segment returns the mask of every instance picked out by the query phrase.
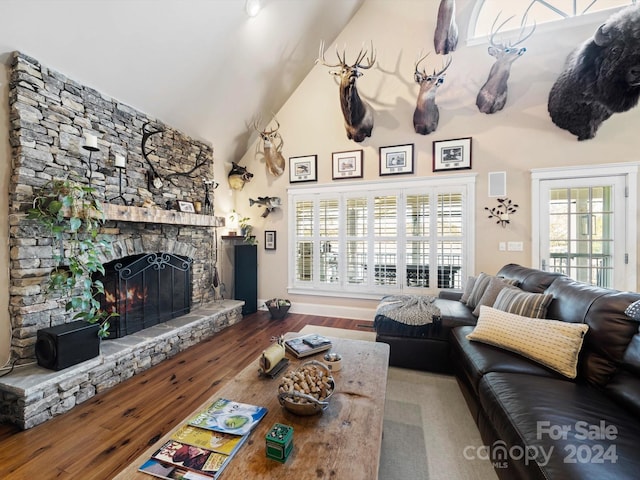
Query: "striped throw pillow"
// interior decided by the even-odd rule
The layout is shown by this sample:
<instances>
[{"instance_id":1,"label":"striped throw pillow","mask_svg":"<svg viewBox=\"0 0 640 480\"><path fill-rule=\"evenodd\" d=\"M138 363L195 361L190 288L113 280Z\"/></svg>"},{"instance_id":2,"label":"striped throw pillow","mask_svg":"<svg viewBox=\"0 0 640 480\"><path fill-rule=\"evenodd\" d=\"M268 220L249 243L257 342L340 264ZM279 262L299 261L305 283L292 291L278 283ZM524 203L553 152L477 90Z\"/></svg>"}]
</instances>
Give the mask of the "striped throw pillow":
<instances>
[{"instance_id":1,"label":"striped throw pillow","mask_svg":"<svg viewBox=\"0 0 640 480\"><path fill-rule=\"evenodd\" d=\"M553 298L553 294L542 294L526 292L516 287L503 288L497 296L493 305L493 308L510 313L513 313L524 317L535 318L546 318L547 309Z\"/></svg>"}]
</instances>

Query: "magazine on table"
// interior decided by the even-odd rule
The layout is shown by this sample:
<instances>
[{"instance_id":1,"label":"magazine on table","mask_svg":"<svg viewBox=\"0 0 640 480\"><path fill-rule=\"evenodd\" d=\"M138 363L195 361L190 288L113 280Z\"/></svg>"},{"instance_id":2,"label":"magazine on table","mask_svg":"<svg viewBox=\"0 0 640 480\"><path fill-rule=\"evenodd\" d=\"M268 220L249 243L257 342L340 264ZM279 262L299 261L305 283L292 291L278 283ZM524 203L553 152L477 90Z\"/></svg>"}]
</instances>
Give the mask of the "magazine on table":
<instances>
[{"instance_id":1,"label":"magazine on table","mask_svg":"<svg viewBox=\"0 0 640 480\"><path fill-rule=\"evenodd\" d=\"M249 435L237 436L238 441L232 453L228 455L174 440L170 440L154 453L152 457L139 467L139 471L161 478L172 480L216 480L247 439Z\"/></svg>"},{"instance_id":2,"label":"magazine on table","mask_svg":"<svg viewBox=\"0 0 640 480\"><path fill-rule=\"evenodd\" d=\"M332 343L329 338L316 334L309 334L302 336L286 340L284 341L285 349L298 358L302 358L311 355L330 349L332 347Z\"/></svg>"},{"instance_id":3,"label":"magazine on table","mask_svg":"<svg viewBox=\"0 0 640 480\"><path fill-rule=\"evenodd\" d=\"M166 464L170 464L187 469L212 476L220 469L229 456L217 453L207 449L197 447L173 440L169 440L152 455L152 459L157 460Z\"/></svg>"},{"instance_id":4,"label":"magazine on table","mask_svg":"<svg viewBox=\"0 0 640 480\"><path fill-rule=\"evenodd\" d=\"M151 458L144 463L138 470L158 478L169 480L214 480L217 474L207 475L207 474L191 471L185 468L162 462L156 459Z\"/></svg>"},{"instance_id":5,"label":"magazine on table","mask_svg":"<svg viewBox=\"0 0 640 480\"><path fill-rule=\"evenodd\" d=\"M215 431L237 435L244 435L252 430L257 424L267 413L267 409L264 407L237 402L222 398L219 398L203 410L199 412L188 421L189 425Z\"/></svg>"},{"instance_id":6,"label":"magazine on table","mask_svg":"<svg viewBox=\"0 0 640 480\"><path fill-rule=\"evenodd\" d=\"M230 455L242 444L242 436L234 435L213 430L187 425L182 425L171 437L171 439L194 446L200 447L211 450L215 452Z\"/></svg>"}]
</instances>

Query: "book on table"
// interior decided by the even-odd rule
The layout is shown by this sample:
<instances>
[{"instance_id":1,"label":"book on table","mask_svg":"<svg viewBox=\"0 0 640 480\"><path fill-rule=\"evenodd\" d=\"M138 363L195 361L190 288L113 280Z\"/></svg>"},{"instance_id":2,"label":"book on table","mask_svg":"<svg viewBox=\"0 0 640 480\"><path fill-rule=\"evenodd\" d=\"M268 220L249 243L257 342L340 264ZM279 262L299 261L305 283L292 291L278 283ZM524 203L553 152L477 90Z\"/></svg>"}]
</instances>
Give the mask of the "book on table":
<instances>
[{"instance_id":1,"label":"book on table","mask_svg":"<svg viewBox=\"0 0 640 480\"><path fill-rule=\"evenodd\" d=\"M285 349L298 358L302 358L308 356L330 349L332 347L332 343L330 339L318 334L309 334L298 337L285 340Z\"/></svg>"}]
</instances>

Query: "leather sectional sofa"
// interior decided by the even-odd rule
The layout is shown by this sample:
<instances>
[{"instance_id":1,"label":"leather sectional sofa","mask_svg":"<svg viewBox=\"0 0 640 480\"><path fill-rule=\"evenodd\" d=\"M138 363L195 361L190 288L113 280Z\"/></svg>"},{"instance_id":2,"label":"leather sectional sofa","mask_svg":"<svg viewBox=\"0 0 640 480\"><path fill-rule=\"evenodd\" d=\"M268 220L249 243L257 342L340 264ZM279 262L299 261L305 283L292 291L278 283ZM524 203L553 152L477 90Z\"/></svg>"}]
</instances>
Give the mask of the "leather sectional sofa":
<instances>
[{"instance_id":1,"label":"leather sectional sofa","mask_svg":"<svg viewBox=\"0 0 640 480\"><path fill-rule=\"evenodd\" d=\"M483 451L468 450L462 453L471 461L481 455L490 458L500 479L640 479L640 346L639 323L624 313L628 306L640 299L640 294L606 289L575 281L563 275L510 264L503 267L495 276L507 279L526 292L552 294L545 318L575 324L586 324L589 328L581 340L575 379L571 378L526 357L502 348L467 338L474 328L477 319L460 299L461 292L442 292L436 303L442 314L440 322L420 327L399 326L385 318L376 318L377 339L391 344L391 363L399 366L439 371L454 371L485 444ZM544 337L531 340L544 341ZM428 351L435 346L435 353Z\"/></svg>"}]
</instances>

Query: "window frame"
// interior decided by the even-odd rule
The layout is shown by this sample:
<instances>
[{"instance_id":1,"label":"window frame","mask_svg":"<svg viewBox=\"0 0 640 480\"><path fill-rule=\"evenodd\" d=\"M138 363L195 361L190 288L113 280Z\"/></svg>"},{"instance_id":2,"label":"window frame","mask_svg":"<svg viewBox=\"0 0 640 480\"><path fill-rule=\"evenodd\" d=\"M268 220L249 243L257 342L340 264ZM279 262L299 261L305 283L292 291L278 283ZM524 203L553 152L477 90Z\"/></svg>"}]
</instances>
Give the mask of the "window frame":
<instances>
[{"instance_id":1,"label":"window frame","mask_svg":"<svg viewBox=\"0 0 640 480\"><path fill-rule=\"evenodd\" d=\"M611 15L617 11L637 3L637 0L630 0L627 5L616 7L575 16L568 17L554 21L546 22L537 25L535 35L549 34L570 28L574 28L591 25L599 25L607 20ZM471 46L482 45L488 43L490 38L489 34L477 35L476 30L477 22L486 0L477 0L474 4L468 21L466 32L466 45ZM509 25L505 25L505 29L501 30L501 34L506 34L517 31L520 28L518 19L514 19ZM531 0L525 2L529 4Z\"/></svg>"},{"instance_id":2,"label":"window frame","mask_svg":"<svg viewBox=\"0 0 640 480\"><path fill-rule=\"evenodd\" d=\"M339 198L341 202L360 194L368 198L389 192L395 192L401 199L406 194L414 194L419 191L432 191L436 194L445 193L461 193L463 202L462 221L466 230L462 237L462 265L459 273L461 279L473 274L475 249L475 194L477 173L465 173L463 174L440 175L436 177L422 177L392 181L376 181L342 182L335 184L290 186L287 191L288 195L288 239L290 247L288 254L288 293L293 294L370 299L378 299L385 294L402 293L404 281L393 287L381 285L348 286L342 281L332 286L319 281L317 261L313 264L314 281L302 285L296 279L297 234L296 229L296 202L307 200L316 201L325 198ZM339 235L341 262L345 263L346 247L346 230L342 228ZM410 292L416 294L438 294L437 282L434 286L422 288L411 287ZM377 236L370 228L367 232L367 242ZM434 228L429 240L433 246L437 237ZM403 230L398 230L400 245L404 245L405 237L400 239ZM314 223L318 218L317 206L314 202ZM319 242L314 242L319 248Z\"/></svg>"}]
</instances>

